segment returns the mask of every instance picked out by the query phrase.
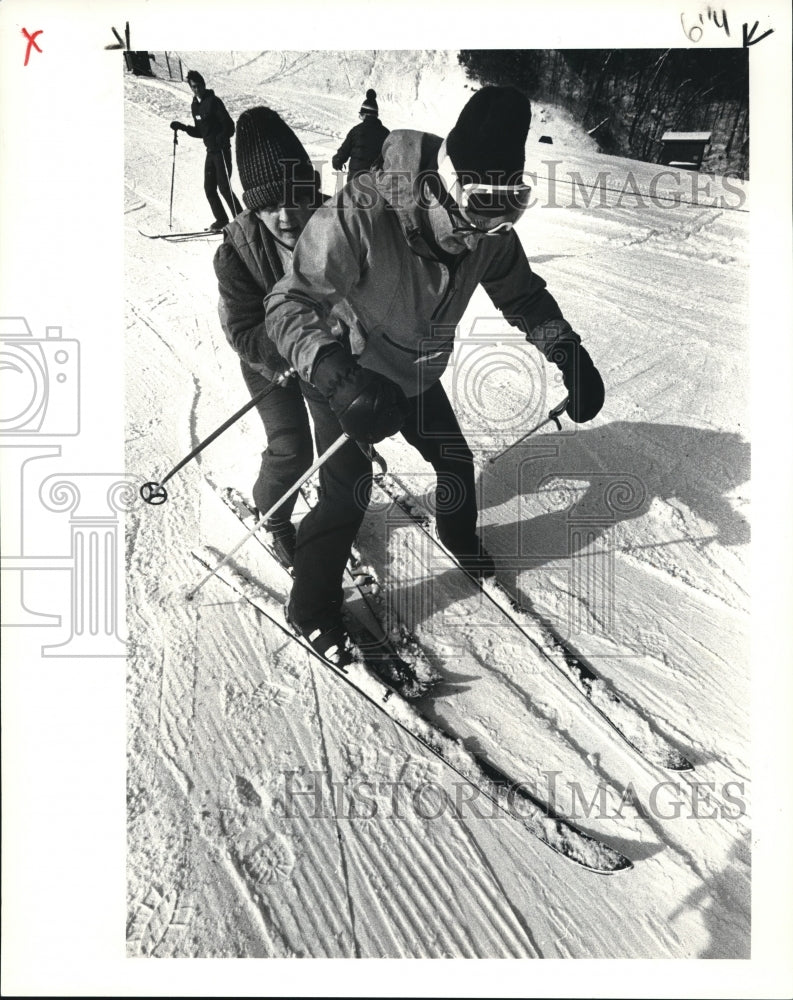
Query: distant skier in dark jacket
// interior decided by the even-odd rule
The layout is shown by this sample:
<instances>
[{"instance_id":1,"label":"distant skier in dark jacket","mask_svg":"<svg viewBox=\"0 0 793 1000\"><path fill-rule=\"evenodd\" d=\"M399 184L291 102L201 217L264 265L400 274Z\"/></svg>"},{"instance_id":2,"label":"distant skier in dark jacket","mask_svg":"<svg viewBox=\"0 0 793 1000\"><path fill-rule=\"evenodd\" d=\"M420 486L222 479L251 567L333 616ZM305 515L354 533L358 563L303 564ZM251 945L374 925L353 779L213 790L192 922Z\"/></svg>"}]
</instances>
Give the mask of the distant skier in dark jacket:
<instances>
[{"instance_id":1,"label":"distant skier in dark jacket","mask_svg":"<svg viewBox=\"0 0 793 1000\"><path fill-rule=\"evenodd\" d=\"M231 209L232 217L242 211L242 207L230 187L232 167L230 140L235 131L234 123L222 101L212 90L207 89L203 77L196 71L189 71L186 77L194 96L191 106L191 111L195 122L195 126L188 126L178 121L171 122L171 128L175 131L184 130L190 137L203 139L206 149L204 177L204 190L215 219L209 228L220 230L230 221L218 194L218 189Z\"/></svg>"},{"instance_id":2,"label":"distant skier in dark jacket","mask_svg":"<svg viewBox=\"0 0 793 1000\"><path fill-rule=\"evenodd\" d=\"M349 159L349 174L351 178L370 169L380 155L385 138L389 135L389 130L379 121L379 111L374 88L366 91L366 98L360 109L359 115L361 122L350 130L344 141L332 159L333 170L340 170Z\"/></svg>"}]
</instances>

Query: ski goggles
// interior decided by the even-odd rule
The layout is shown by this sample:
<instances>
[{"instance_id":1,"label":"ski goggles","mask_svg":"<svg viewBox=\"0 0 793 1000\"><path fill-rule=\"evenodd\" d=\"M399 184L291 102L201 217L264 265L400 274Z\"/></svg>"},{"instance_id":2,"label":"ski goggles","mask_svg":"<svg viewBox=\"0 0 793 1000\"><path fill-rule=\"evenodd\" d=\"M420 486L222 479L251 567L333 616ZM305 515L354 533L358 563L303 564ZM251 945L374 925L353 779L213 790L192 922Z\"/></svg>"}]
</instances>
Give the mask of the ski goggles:
<instances>
[{"instance_id":1,"label":"ski goggles","mask_svg":"<svg viewBox=\"0 0 793 1000\"><path fill-rule=\"evenodd\" d=\"M529 205L532 188L524 183L505 185L495 185L479 183L462 183L450 159L447 155L438 166L438 174L449 196L455 204L457 214L462 221L457 223L460 232L474 232L487 235L497 235L511 230L514 226L514 221L505 221L491 228L484 226L475 226L467 213L483 216L500 216L511 214L520 216Z\"/></svg>"},{"instance_id":2,"label":"ski goggles","mask_svg":"<svg viewBox=\"0 0 793 1000\"><path fill-rule=\"evenodd\" d=\"M452 222L452 233L455 235L469 235L473 234L487 236L499 235L511 231L514 227L513 221L505 221L490 229L486 229L478 227L469 222L463 214L460 208L455 205L446 209Z\"/></svg>"}]
</instances>

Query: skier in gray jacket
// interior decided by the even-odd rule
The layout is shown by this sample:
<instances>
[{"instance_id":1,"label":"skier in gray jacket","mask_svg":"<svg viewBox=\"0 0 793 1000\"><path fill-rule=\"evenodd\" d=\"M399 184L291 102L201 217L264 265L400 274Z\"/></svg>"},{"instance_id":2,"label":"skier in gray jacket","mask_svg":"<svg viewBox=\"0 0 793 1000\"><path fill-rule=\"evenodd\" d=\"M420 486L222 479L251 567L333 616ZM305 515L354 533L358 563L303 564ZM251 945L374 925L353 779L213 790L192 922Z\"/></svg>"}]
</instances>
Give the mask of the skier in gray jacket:
<instances>
[{"instance_id":1,"label":"skier in gray jacket","mask_svg":"<svg viewBox=\"0 0 793 1000\"><path fill-rule=\"evenodd\" d=\"M446 139L410 130L393 131L383 145L383 166L353 179L310 219L295 251L292 273L280 280L265 301L268 335L281 355L323 396L342 429L359 442L375 442L400 431L434 468L438 479L437 528L441 540L468 570L485 578L495 570L478 533L473 457L439 380L452 352L456 327L479 283L512 324L560 370L570 397L566 412L576 423L591 420L603 406L605 388L596 367L541 278L532 272L513 226L527 208L530 190L522 181L531 111L528 99L513 87L486 87L472 95ZM352 441L332 458L324 474L333 484L298 529L289 619L321 649L328 637L339 647L342 570L369 499L372 467ZM341 343L331 324L341 316L350 331L349 343Z\"/></svg>"}]
</instances>

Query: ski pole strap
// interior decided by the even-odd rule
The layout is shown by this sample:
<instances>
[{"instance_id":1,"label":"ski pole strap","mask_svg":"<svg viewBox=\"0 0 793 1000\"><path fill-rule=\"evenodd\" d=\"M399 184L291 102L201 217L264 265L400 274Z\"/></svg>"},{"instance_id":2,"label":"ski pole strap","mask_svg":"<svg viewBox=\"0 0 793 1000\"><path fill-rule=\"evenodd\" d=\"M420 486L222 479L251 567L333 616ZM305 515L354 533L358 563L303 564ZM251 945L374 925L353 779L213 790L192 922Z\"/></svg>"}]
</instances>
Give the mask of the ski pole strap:
<instances>
[{"instance_id":1,"label":"ski pole strap","mask_svg":"<svg viewBox=\"0 0 793 1000\"><path fill-rule=\"evenodd\" d=\"M387 463L385 459L375 448L373 444L368 444L358 441L356 441L363 454L372 462L379 466L381 475L385 475L388 471Z\"/></svg>"},{"instance_id":2,"label":"ski pole strap","mask_svg":"<svg viewBox=\"0 0 793 1000\"><path fill-rule=\"evenodd\" d=\"M562 427L559 417L564 412L569 400L569 394L563 400L550 410L548 416L533 428L497 455L491 456L488 460L488 464L492 464L539 430L544 426L551 422L555 424L558 430L561 431Z\"/></svg>"},{"instance_id":3,"label":"ski pole strap","mask_svg":"<svg viewBox=\"0 0 793 1000\"><path fill-rule=\"evenodd\" d=\"M559 418L566 408L569 401L569 394L555 407L549 411L549 415L547 422L553 421L559 431L562 431L562 425Z\"/></svg>"},{"instance_id":4,"label":"ski pole strap","mask_svg":"<svg viewBox=\"0 0 793 1000\"><path fill-rule=\"evenodd\" d=\"M260 516L256 523L234 547L224 557L186 596L187 600L191 601L208 580L224 567L249 538L256 533L282 504L306 482L324 463L351 438L348 434L342 433L336 440L290 488L272 505L270 509Z\"/></svg>"},{"instance_id":5,"label":"ski pole strap","mask_svg":"<svg viewBox=\"0 0 793 1000\"><path fill-rule=\"evenodd\" d=\"M152 481L143 484L139 491L143 500L151 505L161 505L167 501L168 495L163 486L171 477L209 445L221 434L276 388L286 383L295 373L295 369L290 369L277 377L230 417L187 455L175 466L168 473L160 482Z\"/></svg>"}]
</instances>

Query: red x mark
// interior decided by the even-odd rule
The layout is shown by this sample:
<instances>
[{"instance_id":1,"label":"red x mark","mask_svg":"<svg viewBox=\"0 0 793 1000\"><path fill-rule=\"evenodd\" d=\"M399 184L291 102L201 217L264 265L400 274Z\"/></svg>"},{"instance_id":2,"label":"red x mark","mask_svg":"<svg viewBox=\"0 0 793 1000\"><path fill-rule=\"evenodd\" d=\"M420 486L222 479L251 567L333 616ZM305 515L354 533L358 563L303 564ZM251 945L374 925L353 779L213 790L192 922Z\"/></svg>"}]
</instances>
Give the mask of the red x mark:
<instances>
[{"instance_id":1,"label":"red x mark","mask_svg":"<svg viewBox=\"0 0 793 1000\"><path fill-rule=\"evenodd\" d=\"M35 47L35 49L41 53L42 51L35 40L37 36L43 33L43 30L36 30L31 36L25 28L22 28L22 34L28 39L28 43L25 58L24 65L27 67L31 50L31 47Z\"/></svg>"}]
</instances>

